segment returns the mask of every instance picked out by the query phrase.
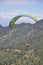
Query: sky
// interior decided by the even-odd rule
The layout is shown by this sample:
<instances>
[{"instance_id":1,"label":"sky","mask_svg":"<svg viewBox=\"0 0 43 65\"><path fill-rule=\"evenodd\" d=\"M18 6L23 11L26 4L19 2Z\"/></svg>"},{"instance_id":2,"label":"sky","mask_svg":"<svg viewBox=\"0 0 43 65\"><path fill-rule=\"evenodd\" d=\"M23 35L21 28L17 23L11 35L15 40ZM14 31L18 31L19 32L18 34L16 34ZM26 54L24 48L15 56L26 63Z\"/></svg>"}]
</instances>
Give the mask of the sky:
<instances>
[{"instance_id":1,"label":"sky","mask_svg":"<svg viewBox=\"0 0 43 65\"><path fill-rule=\"evenodd\" d=\"M43 0L0 0L0 25L5 26L9 26L9 24L12 19L13 18L18 15L26 14L25 15L31 14L35 16L39 19L43 19ZM26 17L23 17L19 19L16 23L17 24L21 23L22 22L29 23L34 23L36 22L31 19ZM30 21L31 21L32 22L30 22Z\"/></svg>"}]
</instances>

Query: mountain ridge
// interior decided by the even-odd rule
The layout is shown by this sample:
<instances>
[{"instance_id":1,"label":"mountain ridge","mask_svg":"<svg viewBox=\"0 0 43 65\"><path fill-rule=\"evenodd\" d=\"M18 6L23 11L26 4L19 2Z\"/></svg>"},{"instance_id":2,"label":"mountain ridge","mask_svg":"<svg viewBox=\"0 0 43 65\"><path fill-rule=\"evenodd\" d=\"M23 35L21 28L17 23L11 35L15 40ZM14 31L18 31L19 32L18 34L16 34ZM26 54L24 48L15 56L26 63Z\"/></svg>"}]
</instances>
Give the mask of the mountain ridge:
<instances>
[{"instance_id":1,"label":"mountain ridge","mask_svg":"<svg viewBox=\"0 0 43 65\"><path fill-rule=\"evenodd\" d=\"M25 46L27 44L29 45L29 49L33 49L34 47L36 49L38 48L39 49L41 44L41 47L43 47L43 20L38 21L37 23L34 24L26 24L26 23L19 24L17 25L16 23L13 28L5 27L0 31L1 33L0 33L0 48L19 48L19 49L24 49L25 48ZM39 48L38 45L39 45ZM39 41L40 41L40 42ZM32 45L32 46L31 45ZM31 46L31 47L30 47Z\"/></svg>"}]
</instances>

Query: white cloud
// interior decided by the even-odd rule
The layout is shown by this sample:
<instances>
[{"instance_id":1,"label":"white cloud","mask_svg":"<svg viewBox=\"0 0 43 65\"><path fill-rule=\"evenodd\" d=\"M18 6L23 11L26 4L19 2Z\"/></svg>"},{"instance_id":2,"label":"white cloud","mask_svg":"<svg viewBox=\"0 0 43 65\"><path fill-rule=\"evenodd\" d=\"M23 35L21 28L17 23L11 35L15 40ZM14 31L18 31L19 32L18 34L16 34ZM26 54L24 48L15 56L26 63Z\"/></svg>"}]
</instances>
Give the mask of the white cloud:
<instances>
[{"instance_id":1,"label":"white cloud","mask_svg":"<svg viewBox=\"0 0 43 65\"><path fill-rule=\"evenodd\" d=\"M6 12L0 12L0 24L4 26L9 25L10 20L14 17L21 14L27 14L27 11L21 10L12 10L14 11Z\"/></svg>"},{"instance_id":2,"label":"white cloud","mask_svg":"<svg viewBox=\"0 0 43 65\"><path fill-rule=\"evenodd\" d=\"M0 12L0 24L2 24L4 26L9 25L10 20L14 17L21 14L21 15L24 14L28 14L28 11L20 10L12 10L14 11L6 12ZM26 17L23 17L21 18L16 22L17 24L19 20L19 23L23 22L27 23L26 22L28 23L29 21L33 21L30 23L34 23L35 22L31 19ZM35 14L32 14L35 16L40 19L43 19L43 13L39 13Z\"/></svg>"},{"instance_id":3,"label":"white cloud","mask_svg":"<svg viewBox=\"0 0 43 65\"><path fill-rule=\"evenodd\" d=\"M18 15L26 14L27 16L28 12L29 11L24 10L26 11L22 10L13 10L9 12L0 12L0 17L4 19L6 19L4 18L10 19ZM34 13L32 14L40 19L43 18L43 13L35 13L37 14ZM29 12L29 14L30 14L30 13Z\"/></svg>"},{"instance_id":4,"label":"white cloud","mask_svg":"<svg viewBox=\"0 0 43 65\"><path fill-rule=\"evenodd\" d=\"M19 10L12 10L14 11L6 12L0 12L0 17L5 18L9 18L10 19L18 15L23 14L27 14L28 12L29 11Z\"/></svg>"}]
</instances>

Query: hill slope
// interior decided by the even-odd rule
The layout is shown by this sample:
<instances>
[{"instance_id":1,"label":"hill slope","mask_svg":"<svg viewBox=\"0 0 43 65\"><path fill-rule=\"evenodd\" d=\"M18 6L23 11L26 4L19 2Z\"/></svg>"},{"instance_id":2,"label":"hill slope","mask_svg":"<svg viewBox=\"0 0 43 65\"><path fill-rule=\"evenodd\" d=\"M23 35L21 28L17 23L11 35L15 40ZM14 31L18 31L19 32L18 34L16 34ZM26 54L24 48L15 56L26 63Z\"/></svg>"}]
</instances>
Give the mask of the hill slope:
<instances>
[{"instance_id":1,"label":"hill slope","mask_svg":"<svg viewBox=\"0 0 43 65\"><path fill-rule=\"evenodd\" d=\"M16 65L43 65L43 20L40 20L40 21L32 25L31 24L27 24L23 23L18 25L15 24L13 28L5 27L4 29L1 25L0 28L0 65L13 65L11 64Z\"/></svg>"},{"instance_id":2,"label":"hill slope","mask_svg":"<svg viewBox=\"0 0 43 65\"><path fill-rule=\"evenodd\" d=\"M23 23L18 25L15 24L13 28L10 29L9 27L4 28L0 27L0 33L1 31L0 36L0 48L10 48L8 47L13 48L22 48L23 49L27 43L29 45L29 49L34 48L40 48L41 47L42 49L43 43L43 20L40 21L32 25L31 24L27 24ZM31 46L31 47L30 48L30 46Z\"/></svg>"}]
</instances>

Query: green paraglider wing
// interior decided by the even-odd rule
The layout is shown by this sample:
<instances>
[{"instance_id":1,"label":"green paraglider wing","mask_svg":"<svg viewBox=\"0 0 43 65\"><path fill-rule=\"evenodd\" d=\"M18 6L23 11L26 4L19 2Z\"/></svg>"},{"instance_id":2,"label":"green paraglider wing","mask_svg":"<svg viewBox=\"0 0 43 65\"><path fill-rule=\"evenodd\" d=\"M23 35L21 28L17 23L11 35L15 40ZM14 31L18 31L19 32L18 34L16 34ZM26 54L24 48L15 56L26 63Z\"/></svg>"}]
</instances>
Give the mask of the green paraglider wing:
<instances>
[{"instance_id":1,"label":"green paraglider wing","mask_svg":"<svg viewBox=\"0 0 43 65\"><path fill-rule=\"evenodd\" d=\"M13 27L15 22L20 18L23 17L28 17L32 19L36 22L39 20L34 16L32 15L19 15L17 16L11 20L10 25L9 23L9 27Z\"/></svg>"},{"instance_id":2,"label":"green paraglider wing","mask_svg":"<svg viewBox=\"0 0 43 65\"><path fill-rule=\"evenodd\" d=\"M9 27L13 27L15 22L22 16L16 16L16 17L12 19L9 25Z\"/></svg>"}]
</instances>

